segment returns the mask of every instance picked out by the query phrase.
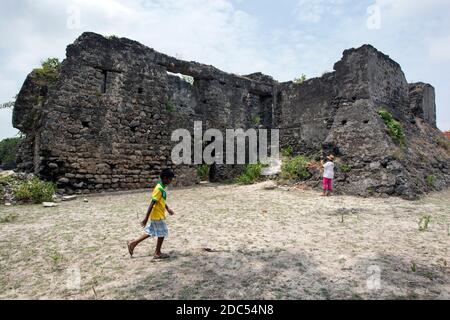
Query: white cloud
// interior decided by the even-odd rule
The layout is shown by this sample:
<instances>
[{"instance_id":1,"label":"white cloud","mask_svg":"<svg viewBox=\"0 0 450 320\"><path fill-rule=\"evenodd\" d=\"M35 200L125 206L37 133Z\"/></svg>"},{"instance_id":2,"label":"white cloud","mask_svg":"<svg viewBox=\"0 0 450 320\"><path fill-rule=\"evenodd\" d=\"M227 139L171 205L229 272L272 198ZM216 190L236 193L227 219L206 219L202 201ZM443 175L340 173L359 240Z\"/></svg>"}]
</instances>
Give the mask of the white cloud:
<instances>
[{"instance_id":1,"label":"white cloud","mask_svg":"<svg viewBox=\"0 0 450 320\"><path fill-rule=\"evenodd\" d=\"M448 37L436 38L438 39L432 39L429 44L428 49L429 57L433 60L437 62L443 62L441 63L449 62L450 60L450 36L446 36Z\"/></svg>"},{"instance_id":2,"label":"white cloud","mask_svg":"<svg viewBox=\"0 0 450 320\"><path fill-rule=\"evenodd\" d=\"M348 0L298 0L295 12L299 21L309 23L316 23L320 22L323 18L331 16L335 16L340 15L344 13L344 5Z\"/></svg>"}]
</instances>

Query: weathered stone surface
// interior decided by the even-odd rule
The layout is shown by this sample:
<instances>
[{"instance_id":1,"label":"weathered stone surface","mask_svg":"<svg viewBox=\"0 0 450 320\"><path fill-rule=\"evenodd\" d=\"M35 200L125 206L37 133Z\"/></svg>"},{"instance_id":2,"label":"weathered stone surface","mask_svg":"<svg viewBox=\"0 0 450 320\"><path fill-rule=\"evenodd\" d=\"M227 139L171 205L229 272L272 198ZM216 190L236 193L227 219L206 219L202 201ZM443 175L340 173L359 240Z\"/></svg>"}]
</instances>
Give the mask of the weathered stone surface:
<instances>
[{"instance_id":1,"label":"weathered stone surface","mask_svg":"<svg viewBox=\"0 0 450 320\"><path fill-rule=\"evenodd\" d=\"M352 167L351 171L343 172L338 167L336 181L337 189L347 193L364 195L375 194L397 194L411 199L424 192L444 188L450 183L448 168L449 152L438 140L443 137L436 128L434 89L428 84L408 84L400 67L396 62L369 45L345 51L342 59L334 65L334 71L300 84L279 83L270 77L259 73L243 76L225 73L211 66L175 59L128 39L108 38L92 33L83 33L67 50L67 56L62 65L58 80L50 86L46 86L31 73L27 78L18 97L13 117L14 126L26 133L26 138L19 151L19 168L57 182L59 190L77 194L108 190L142 188L150 186L163 168L175 168L178 184L187 185L199 182L195 166L173 166L170 153L175 143L170 140L173 129L184 128L193 131L194 121L202 121L204 130L214 128L222 130L233 128L280 128L281 147L291 146L296 154L301 153L316 157L332 152L338 156L341 163ZM389 136L386 126L377 113L381 107L388 109L403 126L406 136L405 145L401 146ZM213 165L210 171L210 181L228 180L242 171L243 165ZM319 176L318 169L309 184L318 186ZM189 81L177 74L191 77Z\"/></svg>"},{"instance_id":2,"label":"weathered stone surface","mask_svg":"<svg viewBox=\"0 0 450 320\"><path fill-rule=\"evenodd\" d=\"M410 106L413 114L425 120L431 124L431 125L436 126L436 112L435 95L435 91L434 87L428 84L422 83L415 83L409 85Z\"/></svg>"}]
</instances>

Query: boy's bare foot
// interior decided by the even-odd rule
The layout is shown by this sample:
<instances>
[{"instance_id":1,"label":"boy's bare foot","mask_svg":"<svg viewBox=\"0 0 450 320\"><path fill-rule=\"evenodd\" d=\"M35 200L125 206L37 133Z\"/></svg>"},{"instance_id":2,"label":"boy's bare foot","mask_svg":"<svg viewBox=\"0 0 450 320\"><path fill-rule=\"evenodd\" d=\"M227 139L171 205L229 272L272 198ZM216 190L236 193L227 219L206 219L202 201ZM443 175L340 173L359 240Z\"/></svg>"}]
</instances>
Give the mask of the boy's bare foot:
<instances>
[{"instance_id":1,"label":"boy's bare foot","mask_svg":"<svg viewBox=\"0 0 450 320\"><path fill-rule=\"evenodd\" d=\"M127 245L128 251L131 257L133 256L134 247L133 246L131 241L127 241Z\"/></svg>"},{"instance_id":2,"label":"boy's bare foot","mask_svg":"<svg viewBox=\"0 0 450 320\"><path fill-rule=\"evenodd\" d=\"M327 194L324 193L320 194L321 197L325 197L326 195Z\"/></svg>"},{"instance_id":3,"label":"boy's bare foot","mask_svg":"<svg viewBox=\"0 0 450 320\"><path fill-rule=\"evenodd\" d=\"M159 254L155 254L153 258L153 259L157 260L168 259L170 256L166 254L161 253Z\"/></svg>"}]
</instances>

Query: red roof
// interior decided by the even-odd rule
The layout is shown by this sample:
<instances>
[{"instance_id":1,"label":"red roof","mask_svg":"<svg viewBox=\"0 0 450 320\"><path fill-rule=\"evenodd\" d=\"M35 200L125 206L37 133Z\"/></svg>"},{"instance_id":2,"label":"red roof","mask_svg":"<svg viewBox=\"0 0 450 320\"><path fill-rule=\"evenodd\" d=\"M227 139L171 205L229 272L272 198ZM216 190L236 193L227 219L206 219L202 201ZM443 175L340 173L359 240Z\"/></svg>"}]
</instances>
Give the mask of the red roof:
<instances>
[{"instance_id":1,"label":"red roof","mask_svg":"<svg viewBox=\"0 0 450 320\"><path fill-rule=\"evenodd\" d=\"M444 136L446 136L449 140L450 138L450 131L445 131L447 132L443 132Z\"/></svg>"}]
</instances>

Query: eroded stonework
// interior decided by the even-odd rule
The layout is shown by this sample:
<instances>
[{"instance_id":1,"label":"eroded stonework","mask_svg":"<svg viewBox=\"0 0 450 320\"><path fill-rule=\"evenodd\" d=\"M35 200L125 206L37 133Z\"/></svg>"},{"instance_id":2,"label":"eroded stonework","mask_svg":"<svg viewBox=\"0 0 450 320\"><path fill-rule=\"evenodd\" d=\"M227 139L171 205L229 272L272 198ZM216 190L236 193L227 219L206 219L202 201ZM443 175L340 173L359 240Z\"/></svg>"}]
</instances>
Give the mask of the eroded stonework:
<instances>
[{"instance_id":1,"label":"eroded stonework","mask_svg":"<svg viewBox=\"0 0 450 320\"><path fill-rule=\"evenodd\" d=\"M321 153L334 152L351 171L337 173L337 188L346 193L363 195L374 194L398 195L413 199L424 192L447 187L450 181L448 169L449 151L438 141L442 136L436 125L436 111L433 86L426 84L408 84L399 65L388 57L369 45L345 51L342 59L334 67L334 72L297 84L292 82L280 83L268 76L259 73L243 76L228 74L210 66L169 57L134 41L123 38L108 38L92 33L84 33L68 49L58 80L53 85L41 85L32 72L27 78L17 99L14 111L13 125L27 135L19 153L19 166L21 170L33 172L46 179L56 181L61 191L82 193L103 190L131 189L148 187L163 167L175 168L178 184L190 185L198 181L195 166L174 166L170 158L172 147L171 134L174 129L183 128L193 131L194 121L202 121L204 129L255 128L280 129L281 147L291 146L294 152L319 157ZM401 145L390 137L378 111L382 107L390 111L403 126L406 134L405 145ZM211 181L230 179L242 170L242 166L215 165L211 171ZM173 73L193 77L193 84ZM315 175L309 184L317 185L318 181Z\"/></svg>"}]
</instances>

